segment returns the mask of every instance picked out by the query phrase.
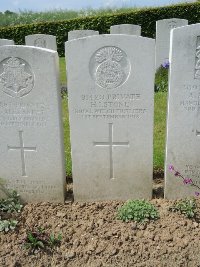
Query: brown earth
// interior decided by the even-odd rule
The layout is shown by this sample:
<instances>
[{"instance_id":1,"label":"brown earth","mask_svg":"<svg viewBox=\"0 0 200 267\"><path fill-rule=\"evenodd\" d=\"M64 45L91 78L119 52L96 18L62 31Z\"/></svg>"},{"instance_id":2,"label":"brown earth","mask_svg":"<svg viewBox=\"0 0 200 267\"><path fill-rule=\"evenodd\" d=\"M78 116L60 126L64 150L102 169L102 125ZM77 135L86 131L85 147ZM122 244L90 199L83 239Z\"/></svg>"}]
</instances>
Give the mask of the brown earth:
<instances>
[{"instance_id":1,"label":"brown earth","mask_svg":"<svg viewBox=\"0 0 200 267\"><path fill-rule=\"evenodd\" d=\"M174 202L163 200L163 180L157 177L154 181L154 199L150 201L159 209L160 219L156 221L145 224L140 224L133 222L126 223L116 219L116 210L124 203L116 201L89 203L75 203L71 200L72 186L68 186L68 198L65 204L53 204L47 203L29 204L24 207L22 213L18 215L19 225L15 232L6 233L0 233L0 267L10 266L15 267L23 266L32 267L46 267L50 266L63 267L151 267L196 267L200 266L200 223L187 219L183 215L176 213L172 213L168 209ZM62 234L62 240L60 245L50 250L30 252L22 247L22 243L26 234L26 230L33 227L43 227L48 233ZM200 210L200 199L196 201Z\"/></svg>"}]
</instances>

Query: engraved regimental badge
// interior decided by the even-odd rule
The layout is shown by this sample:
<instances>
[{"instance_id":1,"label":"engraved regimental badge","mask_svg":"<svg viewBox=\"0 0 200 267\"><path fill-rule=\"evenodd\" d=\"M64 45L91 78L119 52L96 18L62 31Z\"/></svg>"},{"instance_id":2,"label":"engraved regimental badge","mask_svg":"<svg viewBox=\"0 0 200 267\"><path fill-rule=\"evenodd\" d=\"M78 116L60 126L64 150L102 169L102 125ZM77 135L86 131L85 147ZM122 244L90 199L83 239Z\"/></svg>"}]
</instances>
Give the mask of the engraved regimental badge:
<instances>
[{"instance_id":1,"label":"engraved regimental badge","mask_svg":"<svg viewBox=\"0 0 200 267\"><path fill-rule=\"evenodd\" d=\"M130 68L130 63L124 51L123 51L119 48L111 46L107 46L109 47L104 47L96 51L90 61L90 72L93 79L96 83L99 86L106 89L113 89L118 87L125 83L129 76L131 67Z\"/></svg>"},{"instance_id":2,"label":"engraved regimental badge","mask_svg":"<svg viewBox=\"0 0 200 267\"><path fill-rule=\"evenodd\" d=\"M27 95L33 89L34 85L34 76L28 63L23 60L19 58L13 57L6 59L0 63L0 84L1 90L9 96L19 98Z\"/></svg>"},{"instance_id":3,"label":"engraved regimental badge","mask_svg":"<svg viewBox=\"0 0 200 267\"><path fill-rule=\"evenodd\" d=\"M170 30L176 28L177 26L177 22L175 21L171 21L168 23L168 27Z\"/></svg>"},{"instance_id":4,"label":"engraved regimental badge","mask_svg":"<svg viewBox=\"0 0 200 267\"><path fill-rule=\"evenodd\" d=\"M34 46L39 47L46 48L46 40L43 38L37 38L34 42Z\"/></svg>"}]
</instances>

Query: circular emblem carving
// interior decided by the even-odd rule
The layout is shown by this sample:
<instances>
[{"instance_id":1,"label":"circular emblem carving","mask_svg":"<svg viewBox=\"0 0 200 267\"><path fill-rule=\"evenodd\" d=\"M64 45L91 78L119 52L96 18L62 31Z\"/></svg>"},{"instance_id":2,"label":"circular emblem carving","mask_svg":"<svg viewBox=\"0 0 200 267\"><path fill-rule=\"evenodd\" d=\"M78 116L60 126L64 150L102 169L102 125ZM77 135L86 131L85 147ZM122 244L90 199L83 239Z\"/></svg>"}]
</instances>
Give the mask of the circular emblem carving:
<instances>
[{"instance_id":1,"label":"circular emblem carving","mask_svg":"<svg viewBox=\"0 0 200 267\"><path fill-rule=\"evenodd\" d=\"M96 51L92 57L90 61L90 72L92 77L95 81L97 85L103 88L108 89L113 89L118 87L124 83L125 83L130 73L130 63L125 52L121 50L122 49L115 47L111 46L109 47L104 47Z\"/></svg>"},{"instance_id":2,"label":"circular emblem carving","mask_svg":"<svg viewBox=\"0 0 200 267\"><path fill-rule=\"evenodd\" d=\"M0 62L0 82L1 90L11 97L14 97L19 98L24 96L28 94L33 89L34 85L34 76L32 71L28 63L23 60L19 58L14 57L10 57Z\"/></svg>"},{"instance_id":3,"label":"circular emblem carving","mask_svg":"<svg viewBox=\"0 0 200 267\"><path fill-rule=\"evenodd\" d=\"M46 48L46 40L44 38L40 37L36 39L35 38L34 45L34 46L39 47Z\"/></svg>"}]
</instances>

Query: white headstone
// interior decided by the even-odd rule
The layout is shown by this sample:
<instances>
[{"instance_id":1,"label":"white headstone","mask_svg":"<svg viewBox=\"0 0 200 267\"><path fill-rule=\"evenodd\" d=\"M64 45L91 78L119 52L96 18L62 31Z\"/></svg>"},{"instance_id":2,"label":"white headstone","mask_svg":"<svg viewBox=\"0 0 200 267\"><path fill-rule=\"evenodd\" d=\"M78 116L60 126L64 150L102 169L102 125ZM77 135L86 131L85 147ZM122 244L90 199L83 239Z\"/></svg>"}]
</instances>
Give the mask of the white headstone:
<instances>
[{"instance_id":1,"label":"white headstone","mask_svg":"<svg viewBox=\"0 0 200 267\"><path fill-rule=\"evenodd\" d=\"M173 18L169 19L166 19L160 20L156 22L156 69L157 69L164 63L169 60L169 56L170 38L170 31L175 28L183 26L188 25L188 20L182 19Z\"/></svg>"},{"instance_id":2,"label":"white headstone","mask_svg":"<svg viewBox=\"0 0 200 267\"><path fill-rule=\"evenodd\" d=\"M52 35L42 34L35 34L33 35L29 35L25 37L25 41L26 45L30 46L34 46L44 48L50 49L56 51L57 51L57 48L56 37Z\"/></svg>"},{"instance_id":3,"label":"white headstone","mask_svg":"<svg viewBox=\"0 0 200 267\"><path fill-rule=\"evenodd\" d=\"M25 46L8 46L6 47L0 47L0 141L0 177L5 181L4 188L12 190L17 190L23 200L29 202L41 201L64 202L64 194L65 176L63 139L60 92L58 69L58 57L57 52L50 50ZM3 195L3 191L0 187L0 199Z\"/></svg>"},{"instance_id":4,"label":"white headstone","mask_svg":"<svg viewBox=\"0 0 200 267\"><path fill-rule=\"evenodd\" d=\"M121 24L119 25L114 25L110 27L110 34L121 34L136 35L140 36L141 34L141 26L137 25L129 24Z\"/></svg>"},{"instance_id":5,"label":"white headstone","mask_svg":"<svg viewBox=\"0 0 200 267\"><path fill-rule=\"evenodd\" d=\"M5 39L0 39L0 46L7 45L14 45L14 41L13 40Z\"/></svg>"},{"instance_id":6,"label":"white headstone","mask_svg":"<svg viewBox=\"0 0 200 267\"><path fill-rule=\"evenodd\" d=\"M153 150L153 107L154 85L154 40L130 35L99 35L66 42L67 73L68 77L69 105L73 169L73 187L75 200L82 201L87 201L113 199L144 198L151 198L152 192Z\"/></svg>"},{"instance_id":7,"label":"white headstone","mask_svg":"<svg viewBox=\"0 0 200 267\"><path fill-rule=\"evenodd\" d=\"M98 31L90 30L75 30L68 32L68 41L71 40L72 40L80 38L86 37L88 36L99 35L99 32Z\"/></svg>"},{"instance_id":8,"label":"white headstone","mask_svg":"<svg viewBox=\"0 0 200 267\"><path fill-rule=\"evenodd\" d=\"M191 178L195 185L200 186L200 112L200 24L197 24L183 27L173 30L171 38L170 65L170 74L169 97L168 110L167 133L166 153L165 174L166 183L165 186L165 198L182 198L195 195L195 191L199 191L199 189L189 184L185 185L182 178L178 176L174 177L174 172L177 171L182 174L184 178ZM170 172L168 168L171 164L175 169L175 171Z\"/></svg>"}]
</instances>

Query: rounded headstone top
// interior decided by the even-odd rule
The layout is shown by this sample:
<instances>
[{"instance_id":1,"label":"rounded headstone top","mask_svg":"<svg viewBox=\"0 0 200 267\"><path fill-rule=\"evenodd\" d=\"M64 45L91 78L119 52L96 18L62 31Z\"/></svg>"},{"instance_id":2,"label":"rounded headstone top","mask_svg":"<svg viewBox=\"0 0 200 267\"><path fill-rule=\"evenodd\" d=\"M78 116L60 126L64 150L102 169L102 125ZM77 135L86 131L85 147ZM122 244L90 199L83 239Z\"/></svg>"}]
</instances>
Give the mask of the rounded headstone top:
<instances>
[{"instance_id":1,"label":"rounded headstone top","mask_svg":"<svg viewBox=\"0 0 200 267\"><path fill-rule=\"evenodd\" d=\"M0 46L7 45L14 45L14 41L13 40L5 39L0 39Z\"/></svg>"},{"instance_id":2,"label":"rounded headstone top","mask_svg":"<svg viewBox=\"0 0 200 267\"><path fill-rule=\"evenodd\" d=\"M68 33L68 41L75 39L86 37L95 35L99 35L99 32L94 30L74 30L69 32Z\"/></svg>"},{"instance_id":3,"label":"rounded headstone top","mask_svg":"<svg viewBox=\"0 0 200 267\"><path fill-rule=\"evenodd\" d=\"M171 31L171 29L176 28L181 26L185 26L188 25L188 20L184 19L174 18L168 18L170 19L165 19L156 21L156 25L157 27L161 26L161 27L163 26L168 27Z\"/></svg>"},{"instance_id":4,"label":"rounded headstone top","mask_svg":"<svg viewBox=\"0 0 200 267\"><path fill-rule=\"evenodd\" d=\"M189 21L185 19L175 18L170 18L166 19L159 20L156 22L163 22L161 21L165 22L173 20L178 21L187 21L187 22Z\"/></svg>"},{"instance_id":5,"label":"rounded headstone top","mask_svg":"<svg viewBox=\"0 0 200 267\"><path fill-rule=\"evenodd\" d=\"M56 36L45 34L32 34L34 35L29 35L25 37L25 41L26 45L30 46L34 46L44 48L50 49L56 51L57 51L57 49Z\"/></svg>"},{"instance_id":6,"label":"rounded headstone top","mask_svg":"<svg viewBox=\"0 0 200 267\"><path fill-rule=\"evenodd\" d=\"M141 26L132 24L121 24L119 25L114 25L110 27L110 34L120 34L137 35L141 35Z\"/></svg>"}]
</instances>

